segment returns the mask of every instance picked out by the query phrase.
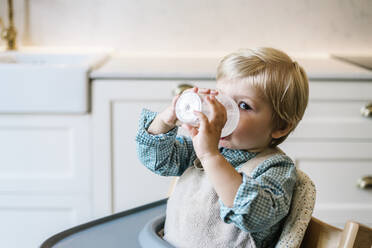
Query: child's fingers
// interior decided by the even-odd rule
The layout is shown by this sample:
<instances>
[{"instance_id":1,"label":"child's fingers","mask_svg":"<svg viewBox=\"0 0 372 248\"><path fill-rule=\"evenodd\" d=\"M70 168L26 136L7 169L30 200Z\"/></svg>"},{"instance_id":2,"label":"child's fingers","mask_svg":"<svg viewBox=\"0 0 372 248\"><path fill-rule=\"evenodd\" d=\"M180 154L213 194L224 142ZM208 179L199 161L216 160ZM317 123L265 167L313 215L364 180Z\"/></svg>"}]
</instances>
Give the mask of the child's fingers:
<instances>
[{"instance_id":1,"label":"child's fingers","mask_svg":"<svg viewBox=\"0 0 372 248\"><path fill-rule=\"evenodd\" d=\"M176 95L172 100L172 104L173 108L175 108L177 100L179 99L180 95L181 94Z\"/></svg>"},{"instance_id":2,"label":"child's fingers","mask_svg":"<svg viewBox=\"0 0 372 248\"><path fill-rule=\"evenodd\" d=\"M225 107L217 100L219 99L216 99L214 95L211 95L206 97L207 101L211 108L212 108L213 112L216 112L223 107Z\"/></svg>"},{"instance_id":3,"label":"child's fingers","mask_svg":"<svg viewBox=\"0 0 372 248\"><path fill-rule=\"evenodd\" d=\"M222 103L221 103L213 96L208 96L207 99L208 104L209 102L209 106L211 109L211 122L218 121L218 122L223 121L221 122L225 122L227 121L223 119L226 119L226 110Z\"/></svg>"},{"instance_id":4,"label":"child's fingers","mask_svg":"<svg viewBox=\"0 0 372 248\"><path fill-rule=\"evenodd\" d=\"M199 88L198 93L203 94L210 94L210 91L212 91L208 88Z\"/></svg>"},{"instance_id":5,"label":"child's fingers","mask_svg":"<svg viewBox=\"0 0 372 248\"><path fill-rule=\"evenodd\" d=\"M210 94L215 96L218 95L219 92L217 90L211 89Z\"/></svg>"},{"instance_id":6,"label":"child's fingers","mask_svg":"<svg viewBox=\"0 0 372 248\"><path fill-rule=\"evenodd\" d=\"M211 120L215 119L218 112L218 108L215 98L208 96L206 98L209 105L209 107L211 110L211 114L210 116Z\"/></svg>"},{"instance_id":7,"label":"child's fingers","mask_svg":"<svg viewBox=\"0 0 372 248\"><path fill-rule=\"evenodd\" d=\"M193 87L193 89L192 87L193 92L206 95L218 95L219 92L218 91L214 89L206 88Z\"/></svg>"},{"instance_id":8,"label":"child's fingers","mask_svg":"<svg viewBox=\"0 0 372 248\"><path fill-rule=\"evenodd\" d=\"M203 113L198 111L194 111L194 114L198 117L199 123L199 127L200 129L204 129L208 123L208 119L206 115Z\"/></svg>"},{"instance_id":9,"label":"child's fingers","mask_svg":"<svg viewBox=\"0 0 372 248\"><path fill-rule=\"evenodd\" d=\"M198 132L197 128L194 127L188 124L182 124L183 129L184 128L190 133L191 137L192 137L196 136Z\"/></svg>"}]
</instances>

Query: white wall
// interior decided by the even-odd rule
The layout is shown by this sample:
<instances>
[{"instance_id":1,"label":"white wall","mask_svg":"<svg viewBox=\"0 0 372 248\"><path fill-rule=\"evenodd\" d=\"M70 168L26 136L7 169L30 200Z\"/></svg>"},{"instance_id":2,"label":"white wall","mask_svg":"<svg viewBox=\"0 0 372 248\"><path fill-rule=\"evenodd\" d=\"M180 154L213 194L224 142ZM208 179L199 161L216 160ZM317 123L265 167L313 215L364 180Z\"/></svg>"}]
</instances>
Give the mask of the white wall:
<instances>
[{"instance_id":1,"label":"white wall","mask_svg":"<svg viewBox=\"0 0 372 248\"><path fill-rule=\"evenodd\" d=\"M272 46L294 52L345 52L355 53L372 52L372 0L220 0L62 0L15 0L17 20L20 31L20 40L24 45L49 46L105 46L119 48L124 51L139 52L176 52L209 53L230 51L243 47ZM2 1L0 14L4 17L4 7L6 0Z\"/></svg>"}]
</instances>

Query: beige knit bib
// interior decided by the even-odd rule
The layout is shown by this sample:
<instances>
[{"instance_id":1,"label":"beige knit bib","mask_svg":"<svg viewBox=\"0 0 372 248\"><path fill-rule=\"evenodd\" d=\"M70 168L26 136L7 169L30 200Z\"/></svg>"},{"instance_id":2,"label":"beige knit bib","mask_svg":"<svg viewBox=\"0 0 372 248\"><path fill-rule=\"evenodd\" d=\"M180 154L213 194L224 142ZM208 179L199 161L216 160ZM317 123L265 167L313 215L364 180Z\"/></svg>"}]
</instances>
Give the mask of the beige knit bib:
<instances>
[{"instance_id":1,"label":"beige knit bib","mask_svg":"<svg viewBox=\"0 0 372 248\"><path fill-rule=\"evenodd\" d=\"M224 222L220 217L220 207L217 194L208 180L206 175L202 168L198 159L196 159L193 166L187 169L179 179L173 193L170 197L167 204L166 218L164 230L164 239L177 248L196 248L200 247L205 248L238 248L242 247L252 248L256 247L250 233L241 230L232 223L228 224ZM278 149L267 149L259 154L254 158L246 162L238 171L250 175L255 168L266 159L277 153L283 153Z\"/></svg>"}]
</instances>

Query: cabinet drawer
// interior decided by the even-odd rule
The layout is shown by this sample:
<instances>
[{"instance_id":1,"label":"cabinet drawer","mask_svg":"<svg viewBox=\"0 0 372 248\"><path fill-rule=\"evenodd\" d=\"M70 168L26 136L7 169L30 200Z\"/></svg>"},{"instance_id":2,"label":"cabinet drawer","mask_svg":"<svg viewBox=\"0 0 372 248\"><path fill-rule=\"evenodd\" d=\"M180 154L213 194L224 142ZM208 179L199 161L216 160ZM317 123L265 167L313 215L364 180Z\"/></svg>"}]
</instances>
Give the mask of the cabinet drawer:
<instances>
[{"instance_id":1,"label":"cabinet drawer","mask_svg":"<svg viewBox=\"0 0 372 248\"><path fill-rule=\"evenodd\" d=\"M88 175L90 174L90 116L64 116L2 115L0 118L0 149L2 152L0 158L0 193L18 192L51 193L79 193L90 194L90 179Z\"/></svg>"},{"instance_id":2,"label":"cabinet drawer","mask_svg":"<svg viewBox=\"0 0 372 248\"><path fill-rule=\"evenodd\" d=\"M358 100L365 101L372 100L372 81L309 81L309 92L310 100L334 100L349 101Z\"/></svg>"},{"instance_id":3,"label":"cabinet drawer","mask_svg":"<svg viewBox=\"0 0 372 248\"><path fill-rule=\"evenodd\" d=\"M332 142L312 141L308 140L298 141L288 140L279 146L295 161L297 166L307 174L308 174L315 184L317 191L315 211L315 216L332 224L342 226L347 220L352 219L366 224L372 222L372 190L361 189L357 187L357 181L364 176L372 175L372 142L355 141L353 142Z\"/></svg>"},{"instance_id":4,"label":"cabinet drawer","mask_svg":"<svg viewBox=\"0 0 372 248\"><path fill-rule=\"evenodd\" d=\"M363 176L372 175L372 160L344 159L345 160L332 159L328 160L303 160L299 163L299 167L307 173L314 182L317 188L317 204L340 204L344 203L361 204L372 204L372 190L368 189L362 189L357 187L357 183ZM335 194L335 192L340 192L339 194Z\"/></svg>"},{"instance_id":5,"label":"cabinet drawer","mask_svg":"<svg viewBox=\"0 0 372 248\"><path fill-rule=\"evenodd\" d=\"M290 136L290 138L332 139L372 139L372 118L368 118L361 115L360 109L368 103L365 101L310 101L302 121L299 124L295 130Z\"/></svg>"},{"instance_id":6,"label":"cabinet drawer","mask_svg":"<svg viewBox=\"0 0 372 248\"><path fill-rule=\"evenodd\" d=\"M340 82L312 81L310 84L310 90L309 103L302 121L301 121L296 129L290 137L294 139L302 138L321 139L372 139L372 118L362 116L360 110L370 102L372 102L372 82Z\"/></svg>"}]
</instances>

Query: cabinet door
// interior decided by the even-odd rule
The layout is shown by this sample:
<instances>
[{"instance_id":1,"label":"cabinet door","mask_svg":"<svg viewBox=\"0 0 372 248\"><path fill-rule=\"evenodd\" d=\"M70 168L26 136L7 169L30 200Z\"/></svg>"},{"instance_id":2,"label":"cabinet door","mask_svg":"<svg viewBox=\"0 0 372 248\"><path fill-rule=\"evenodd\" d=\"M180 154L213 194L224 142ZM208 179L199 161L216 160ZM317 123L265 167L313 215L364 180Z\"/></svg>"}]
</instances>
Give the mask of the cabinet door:
<instances>
[{"instance_id":1,"label":"cabinet door","mask_svg":"<svg viewBox=\"0 0 372 248\"><path fill-rule=\"evenodd\" d=\"M368 225L372 225L372 191L369 189L362 189L357 187L358 180L364 176L371 175L372 162L371 143L367 143L363 141L344 142L334 141L314 141L288 140L280 146L289 156L295 160L297 166L307 174L313 181L317 190L316 202L314 215L320 219L332 224L343 228L347 220L354 220Z\"/></svg>"},{"instance_id":2,"label":"cabinet door","mask_svg":"<svg viewBox=\"0 0 372 248\"><path fill-rule=\"evenodd\" d=\"M64 116L20 115L0 115L0 217L1 221L0 228L0 247L38 247L47 238L54 234L63 230L90 220L91 216L91 165L90 116Z\"/></svg>"},{"instance_id":3,"label":"cabinet door","mask_svg":"<svg viewBox=\"0 0 372 248\"><path fill-rule=\"evenodd\" d=\"M63 194L57 193L48 195L40 194L33 194L25 195L20 192L16 194L4 194L0 195L0 217L1 221L0 228L0 247L12 248L29 247L38 247L48 238L55 234L72 227L81 224L90 220L90 212L91 204L89 196L84 194Z\"/></svg>"},{"instance_id":4,"label":"cabinet door","mask_svg":"<svg viewBox=\"0 0 372 248\"><path fill-rule=\"evenodd\" d=\"M170 183L173 178L158 176L147 169L139 162L136 152L135 136L137 131L139 117L142 109L146 108L158 112L163 110L170 104L173 97L172 91L183 82L167 80L123 80L119 81L107 80L95 80L93 84L93 115L94 149L94 196L95 216L100 216L121 211L138 206L161 199L166 198ZM199 84L201 87L214 86L213 81L204 81Z\"/></svg>"},{"instance_id":5,"label":"cabinet door","mask_svg":"<svg viewBox=\"0 0 372 248\"><path fill-rule=\"evenodd\" d=\"M164 198L166 198L169 185L171 178L159 176L150 171L138 161L136 150L135 138L141 111L144 107L158 112L164 109L169 103L169 99L155 100L115 100L112 104L112 145L112 162L113 212L116 212L135 207Z\"/></svg>"}]
</instances>

